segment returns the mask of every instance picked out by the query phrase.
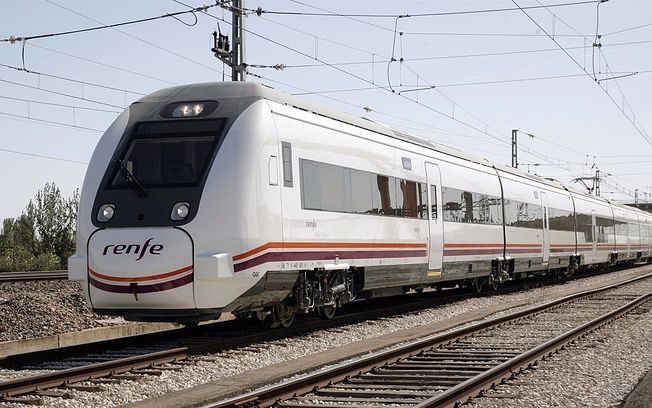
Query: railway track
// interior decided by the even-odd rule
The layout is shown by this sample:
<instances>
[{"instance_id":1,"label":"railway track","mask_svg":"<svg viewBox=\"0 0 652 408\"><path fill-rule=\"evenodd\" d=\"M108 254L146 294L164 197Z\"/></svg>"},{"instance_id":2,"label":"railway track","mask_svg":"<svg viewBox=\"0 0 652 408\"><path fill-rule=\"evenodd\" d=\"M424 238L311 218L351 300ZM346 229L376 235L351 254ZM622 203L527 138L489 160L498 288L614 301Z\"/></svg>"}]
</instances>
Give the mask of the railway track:
<instances>
[{"instance_id":1,"label":"railway track","mask_svg":"<svg viewBox=\"0 0 652 408\"><path fill-rule=\"evenodd\" d=\"M312 332L437 306L478 296L462 290L450 290L433 298L426 293L365 302L365 306L352 304L349 313L327 320L309 318L290 328L273 330L262 330L258 322L237 320L165 332L72 347L10 356L0 359L0 368L20 370L57 370L49 373L33 375L0 383L0 402L40 405L42 396L68 398L68 390L101 391L103 384L135 380L146 375L159 375L166 370L174 370L201 360L210 360L206 355L257 343L295 337ZM505 292L521 290L518 285L504 288Z\"/></svg>"},{"instance_id":2,"label":"railway track","mask_svg":"<svg viewBox=\"0 0 652 408\"><path fill-rule=\"evenodd\" d=\"M640 279L574 295L494 319L373 354L314 373L304 375L227 400L208 404L206 408L269 406L290 408L358 405L371 406L449 407L462 403L557 351L569 343L652 300L649 279L646 285L633 284Z\"/></svg>"},{"instance_id":3,"label":"railway track","mask_svg":"<svg viewBox=\"0 0 652 408\"><path fill-rule=\"evenodd\" d=\"M23 365L21 369L57 371L4 382L0 384L0 402L39 403L41 396L53 396L66 397L69 389L88 391L100 391L103 384L134 380L146 375L160 375L163 371L181 369L184 365L193 364L198 360L211 360L209 354L261 342L293 337L319 330L331 328L394 314L403 314L412 311L441 305L468 298L473 295L459 291L448 291L449 295L427 298L425 294L398 298L392 305L381 307L373 301L366 302L362 311L351 310L351 314L339 316L329 322L311 318L290 329L260 332L260 325L239 321L216 324L215 328L205 327L184 330L172 335L145 335L136 340L123 341L121 346L100 350L82 347L66 350L56 350L57 354L70 357L47 361L48 353L40 353L7 357L0 364L3 368ZM504 288L507 293L520 290L519 285ZM534 281L535 286L541 285L543 281ZM41 362L36 365L35 358Z\"/></svg>"},{"instance_id":4,"label":"railway track","mask_svg":"<svg viewBox=\"0 0 652 408\"><path fill-rule=\"evenodd\" d=\"M68 270L54 270L52 271L35 271L13 272L0 272L0 282L18 282L25 281L48 280L63 280L68 278Z\"/></svg>"}]
</instances>

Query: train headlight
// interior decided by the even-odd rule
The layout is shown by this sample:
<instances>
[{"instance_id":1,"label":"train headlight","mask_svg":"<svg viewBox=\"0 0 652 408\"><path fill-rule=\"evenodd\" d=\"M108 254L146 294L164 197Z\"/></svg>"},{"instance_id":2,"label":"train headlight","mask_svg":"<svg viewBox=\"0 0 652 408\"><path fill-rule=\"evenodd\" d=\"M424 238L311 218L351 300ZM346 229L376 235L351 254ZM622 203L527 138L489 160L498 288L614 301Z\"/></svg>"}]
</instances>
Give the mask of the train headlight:
<instances>
[{"instance_id":1,"label":"train headlight","mask_svg":"<svg viewBox=\"0 0 652 408\"><path fill-rule=\"evenodd\" d=\"M113 204L105 204L100 207L97 216L97 220L100 222L107 222L111 220L113 218L115 210L115 205Z\"/></svg>"},{"instance_id":2,"label":"train headlight","mask_svg":"<svg viewBox=\"0 0 652 408\"><path fill-rule=\"evenodd\" d=\"M174 205L171 214L171 219L176 221L185 219L188 216L190 204L187 202L179 202Z\"/></svg>"},{"instance_id":3,"label":"train headlight","mask_svg":"<svg viewBox=\"0 0 652 408\"><path fill-rule=\"evenodd\" d=\"M172 117L178 118L179 117L192 117L201 115L204 110L204 103L195 103L193 104L182 104L177 106L172 112Z\"/></svg>"},{"instance_id":4,"label":"train headlight","mask_svg":"<svg viewBox=\"0 0 652 408\"><path fill-rule=\"evenodd\" d=\"M161 117L166 118L194 118L207 116L213 113L218 107L218 102L214 101L191 101L187 102L177 102L166 105L160 112Z\"/></svg>"}]
</instances>

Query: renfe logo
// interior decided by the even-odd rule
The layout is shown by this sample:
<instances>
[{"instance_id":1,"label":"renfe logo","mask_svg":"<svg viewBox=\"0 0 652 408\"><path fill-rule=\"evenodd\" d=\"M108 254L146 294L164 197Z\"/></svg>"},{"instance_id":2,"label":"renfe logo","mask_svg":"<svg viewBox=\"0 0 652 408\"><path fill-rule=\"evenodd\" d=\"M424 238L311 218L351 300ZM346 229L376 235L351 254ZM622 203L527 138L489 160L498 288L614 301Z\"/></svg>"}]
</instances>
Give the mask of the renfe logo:
<instances>
[{"instance_id":1,"label":"renfe logo","mask_svg":"<svg viewBox=\"0 0 652 408\"><path fill-rule=\"evenodd\" d=\"M154 240L150 237L143 245L137 244L121 244L113 245L113 244L105 246L102 256L106 256L110 248L113 248L111 252L116 255L129 254L138 254L136 261L138 261L143 258L144 254L148 252L153 255L160 255L161 251L163 250L164 246L160 244L150 245L150 241Z\"/></svg>"}]
</instances>

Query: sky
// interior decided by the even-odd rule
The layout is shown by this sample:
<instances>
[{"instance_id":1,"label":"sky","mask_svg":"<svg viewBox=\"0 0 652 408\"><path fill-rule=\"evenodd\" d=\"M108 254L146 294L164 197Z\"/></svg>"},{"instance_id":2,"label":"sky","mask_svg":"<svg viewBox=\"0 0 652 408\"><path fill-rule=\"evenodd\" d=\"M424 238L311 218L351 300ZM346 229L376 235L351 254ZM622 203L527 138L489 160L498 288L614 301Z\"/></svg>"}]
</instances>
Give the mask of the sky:
<instances>
[{"instance_id":1,"label":"sky","mask_svg":"<svg viewBox=\"0 0 652 408\"><path fill-rule=\"evenodd\" d=\"M518 129L519 168L583 189L574 179L602 172L601 195L615 200L633 202L636 188L641 200L652 200L652 98L652 2L648 0L610 0L604 3L563 0L442 0L386 1L244 0L245 10L262 10L260 15L246 11L245 61L249 66L247 80L265 84L287 93L297 94L335 110L362 116L488 159L496 163L510 165L512 129ZM112 28L12 42L0 41L0 167L1 181L0 219L19 216L31 198L48 182L54 182L66 197L81 186L88 161L103 131L132 102L159 89L180 84L230 80L230 70L210 52L213 30L230 34L231 12L216 6L207 10ZM160 16L214 3L199 1L2 0L0 40L52 34Z\"/></svg>"}]
</instances>

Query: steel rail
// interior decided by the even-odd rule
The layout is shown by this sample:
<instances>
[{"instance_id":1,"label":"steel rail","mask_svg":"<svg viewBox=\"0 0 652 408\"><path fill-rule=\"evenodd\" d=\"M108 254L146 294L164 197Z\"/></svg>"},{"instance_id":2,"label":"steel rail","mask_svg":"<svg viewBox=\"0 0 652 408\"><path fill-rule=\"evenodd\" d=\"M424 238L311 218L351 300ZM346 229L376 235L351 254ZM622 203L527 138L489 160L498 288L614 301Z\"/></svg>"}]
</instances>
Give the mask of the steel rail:
<instances>
[{"instance_id":1,"label":"steel rail","mask_svg":"<svg viewBox=\"0 0 652 408\"><path fill-rule=\"evenodd\" d=\"M483 331L487 329L558 307L577 299L608 291L619 287L652 277L652 273L596 289L581 292L539 305L493 319L477 323L448 333L430 336L419 340L369 355L344 363L275 384L232 398L205 405L201 408L240 408L244 406L268 407L281 400L313 391L317 388L342 381L351 376L374 369L384 364L415 355L423 350L438 347ZM437 402L432 405L423 405L428 407L437 406L451 406L462 397L470 395L477 395L477 391L483 389L484 385L476 384L473 378L464 382L474 385L468 385L470 391L464 389L461 384L451 389L451 402ZM596 319L534 349L538 351L550 348L547 354L552 353L562 345L552 346L554 340L568 337L574 339L591 330L598 324ZM507 363L501 364L501 379L505 376L503 369L508 371L510 377L513 373L509 370L512 366ZM488 374L482 374L485 380L480 383L490 385L495 379ZM620 315L626 312L624 306L610 313ZM528 363L532 358L529 351L526 357L520 357ZM639 304L652 294L637 298Z\"/></svg>"},{"instance_id":2,"label":"steel rail","mask_svg":"<svg viewBox=\"0 0 652 408\"><path fill-rule=\"evenodd\" d=\"M481 392L502 381L511 377L522 370L529 367L534 363L557 352L571 342L605 325L638 307L652 298L652 292L639 297L625 305L592 320L538 346L529 350L524 353L486 371L481 374L453 387L414 406L414 408L449 407L453 407L477 395Z\"/></svg>"},{"instance_id":3,"label":"steel rail","mask_svg":"<svg viewBox=\"0 0 652 408\"><path fill-rule=\"evenodd\" d=\"M133 370L154 369L159 365L187 360L199 355L217 352L255 342L285 338L324 328L324 324L328 322L346 324L371 319L373 311L350 315L344 315L330 321L312 322L301 327L292 327L288 329L254 334L196 346L188 346L105 362L22 378L0 383L0 400L35 393L49 388L66 387L73 383L126 373ZM343 378L350 373L372 368L376 364L396 356L409 355L420 347L411 343L371 357L367 359L351 363L344 368L340 366L321 372L314 376L301 377L290 383L283 383L279 386L272 386L263 394L250 393L236 399L231 403L216 406L240 406L243 402L251 399L272 401L279 398L279 389L282 395L294 394L299 384L303 382L303 389L308 392L317 384L324 385L335 378ZM601 292L651 277L652 273L593 290L579 293L523 311L492 320L506 322L539 310L543 310L580 297ZM416 344L438 344L450 341L454 332L459 337L468 335L474 331L482 329L487 323L481 323L444 335L437 335L421 340ZM463 295L454 295L448 298L419 302L431 306L460 298L467 298ZM409 309L410 305L401 305L382 309L383 315L389 310ZM324 380L315 381L318 376Z\"/></svg>"},{"instance_id":4,"label":"steel rail","mask_svg":"<svg viewBox=\"0 0 652 408\"><path fill-rule=\"evenodd\" d=\"M327 329L336 326L356 323L382 316L409 312L425 308L434 307L470 298L471 294L467 293L454 293L446 296L399 304L368 311L338 316L330 320L322 320L310 321L300 326L295 326L285 329L266 331L240 337L224 339L213 343L196 346L187 346L105 362L92 364L29 377L21 378L0 383L0 403L4 397L15 397L32 393L41 390L63 386L67 384L110 376L114 374L120 374L135 370L149 368L157 365L176 362L188 359L198 355L213 353L262 341L269 341L296 336L322 329ZM24 361L29 361L31 354L49 354L51 351L39 351L39 352L8 356L0 358L1 366L19 364ZM157 340L161 333L138 335L146 341L150 338ZM177 332L185 329L175 329L170 332ZM109 344L122 339L105 342ZM83 347L87 345L79 345L72 348ZM88 346L94 346L98 343L93 343ZM413 295L418 298L423 295Z\"/></svg>"},{"instance_id":5,"label":"steel rail","mask_svg":"<svg viewBox=\"0 0 652 408\"><path fill-rule=\"evenodd\" d=\"M0 282L19 282L26 281L49 280L63 280L68 278L68 270L53 270L51 271L31 271L9 272L0 272Z\"/></svg>"}]
</instances>

